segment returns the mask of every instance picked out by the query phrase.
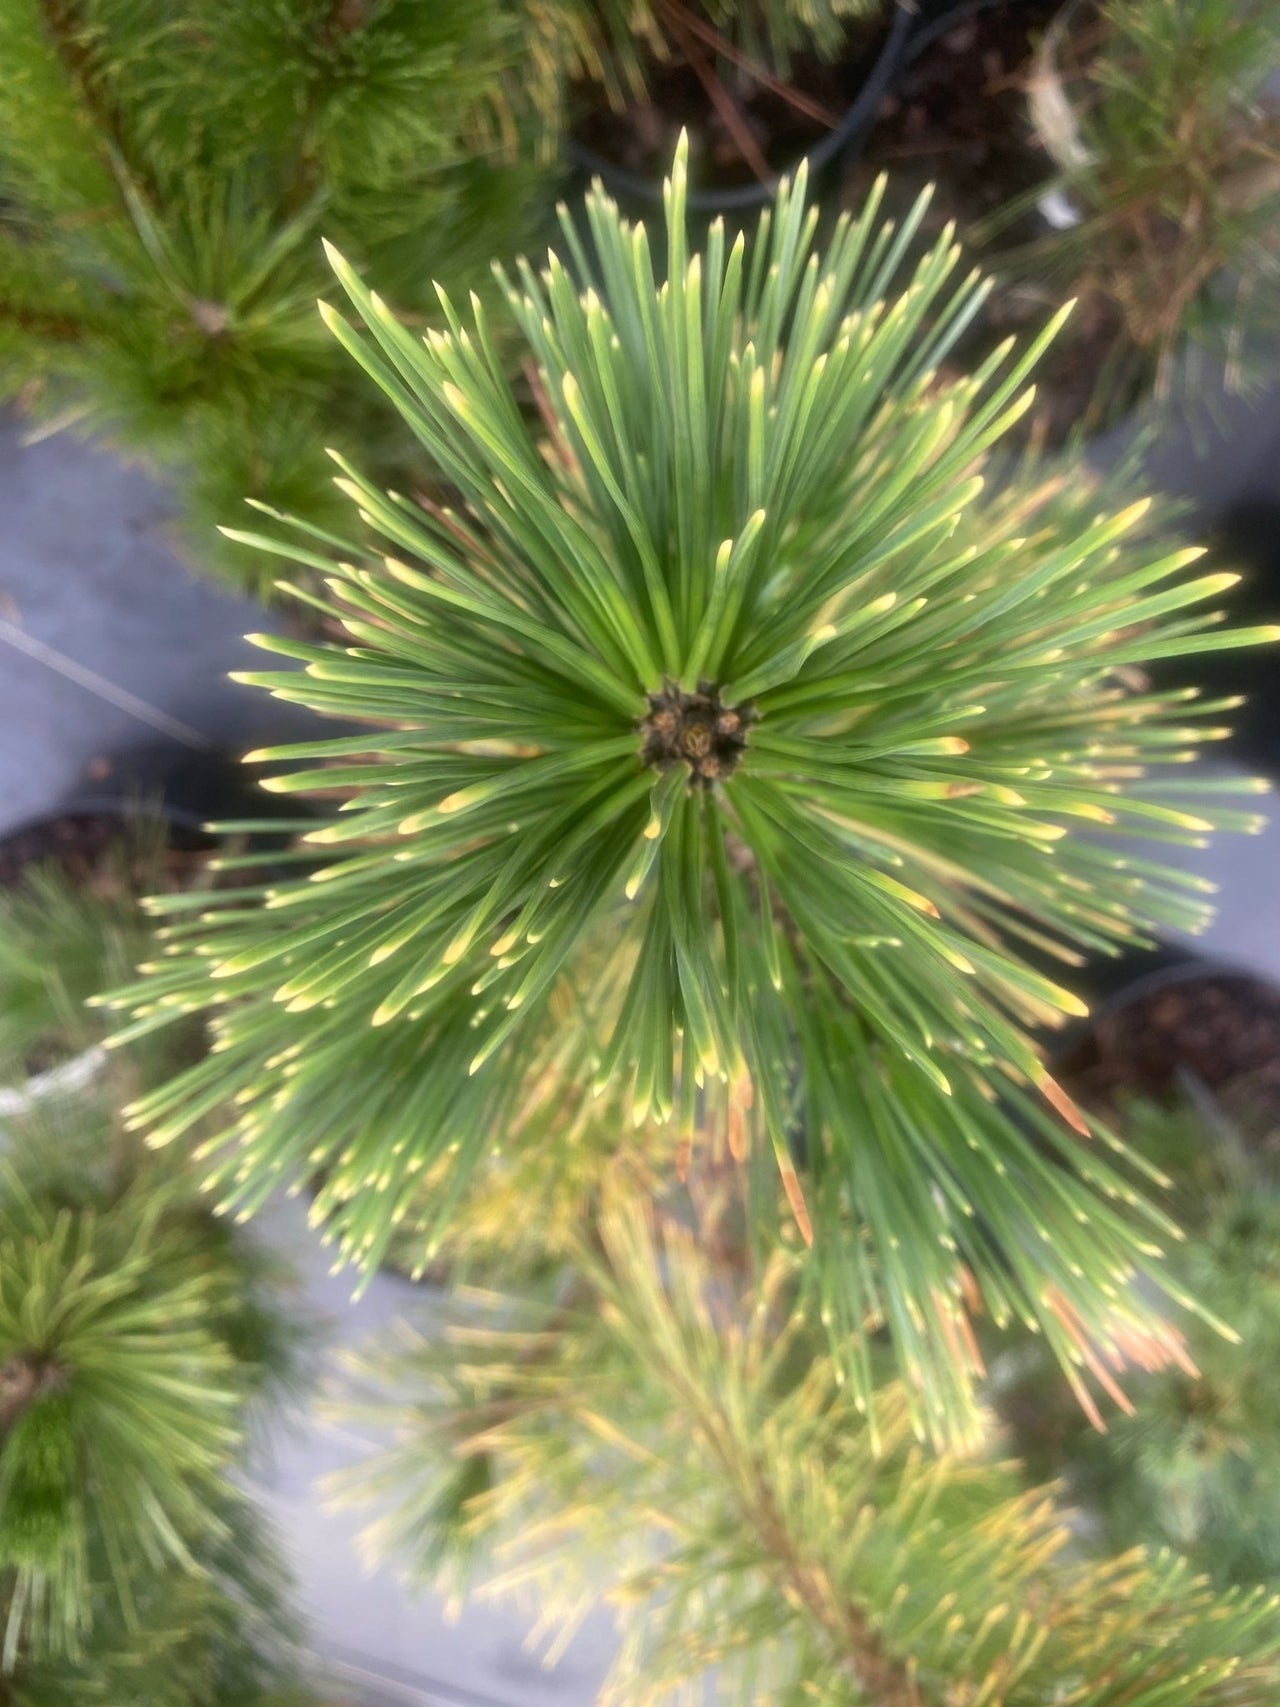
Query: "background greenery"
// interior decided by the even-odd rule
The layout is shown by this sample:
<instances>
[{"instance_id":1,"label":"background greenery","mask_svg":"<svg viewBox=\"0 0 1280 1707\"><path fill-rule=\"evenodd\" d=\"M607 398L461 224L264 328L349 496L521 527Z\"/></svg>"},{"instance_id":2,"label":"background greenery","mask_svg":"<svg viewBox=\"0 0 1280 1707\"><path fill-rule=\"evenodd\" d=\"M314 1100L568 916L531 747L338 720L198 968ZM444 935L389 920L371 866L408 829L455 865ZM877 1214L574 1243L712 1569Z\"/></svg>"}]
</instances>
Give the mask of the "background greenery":
<instances>
[{"instance_id":1,"label":"background greenery","mask_svg":"<svg viewBox=\"0 0 1280 1707\"><path fill-rule=\"evenodd\" d=\"M248 587L269 591L258 560L216 544L215 525L235 520L249 496L323 519L335 509L326 445L367 455L385 478L424 480L430 475L412 439L352 376L314 312L325 278L321 234L347 245L390 300L423 324L439 318L432 279L443 274L454 289L486 288L489 262L530 242L553 187L545 121L522 95L526 37L517 11L500 0L332 4L330 0L181 0L6 0L0 11L0 55L7 69L0 95L0 389L44 423L90 429L176 473L190 545L199 562L224 569Z\"/></svg>"}]
</instances>

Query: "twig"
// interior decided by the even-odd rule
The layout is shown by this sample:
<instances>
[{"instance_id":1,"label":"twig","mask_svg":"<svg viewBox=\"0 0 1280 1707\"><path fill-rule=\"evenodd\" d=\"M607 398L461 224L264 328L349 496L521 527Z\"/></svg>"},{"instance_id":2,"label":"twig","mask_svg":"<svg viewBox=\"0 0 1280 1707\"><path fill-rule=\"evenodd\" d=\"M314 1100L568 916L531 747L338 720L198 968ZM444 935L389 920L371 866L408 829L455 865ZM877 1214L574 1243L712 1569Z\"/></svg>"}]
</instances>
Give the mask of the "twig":
<instances>
[{"instance_id":1,"label":"twig","mask_svg":"<svg viewBox=\"0 0 1280 1707\"><path fill-rule=\"evenodd\" d=\"M839 122L839 115L777 76L735 46L710 24L691 13L676 0L665 0L660 8L674 28L682 28L751 76L755 81L803 114L829 129L835 129Z\"/></svg>"},{"instance_id":2,"label":"twig","mask_svg":"<svg viewBox=\"0 0 1280 1707\"><path fill-rule=\"evenodd\" d=\"M921 1696L910 1668L892 1656L862 1610L848 1599L838 1596L823 1572L805 1560L797 1548L779 1508L772 1486L760 1465L755 1465L755 1502L745 1502L748 1520L754 1523L778 1576L790 1585L808 1612L843 1652L845 1668L859 1690L880 1707L921 1707Z\"/></svg>"},{"instance_id":3,"label":"twig","mask_svg":"<svg viewBox=\"0 0 1280 1707\"><path fill-rule=\"evenodd\" d=\"M701 48L677 15L672 13L670 17L671 27L688 61L736 144L744 160L762 184L771 184L776 176L745 123L735 104L711 69Z\"/></svg>"},{"instance_id":4,"label":"twig","mask_svg":"<svg viewBox=\"0 0 1280 1707\"><path fill-rule=\"evenodd\" d=\"M83 323L65 315L6 303L0 305L0 319L26 333L58 342L69 342L81 339L86 331Z\"/></svg>"},{"instance_id":5,"label":"twig","mask_svg":"<svg viewBox=\"0 0 1280 1707\"><path fill-rule=\"evenodd\" d=\"M196 750L212 750L216 744L204 734L144 701L27 633L15 624L0 617L0 644L7 644L138 720Z\"/></svg>"},{"instance_id":6,"label":"twig","mask_svg":"<svg viewBox=\"0 0 1280 1707\"><path fill-rule=\"evenodd\" d=\"M7 1430L33 1404L64 1383L65 1376L59 1365L52 1361L38 1359L33 1355L19 1354L0 1368L0 1431Z\"/></svg>"},{"instance_id":7,"label":"twig","mask_svg":"<svg viewBox=\"0 0 1280 1707\"><path fill-rule=\"evenodd\" d=\"M552 407L540 374L533 361L526 361L523 366L523 373L532 395L537 412L547 430L551 444L569 474L575 476L579 473L576 459Z\"/></svg>"},{"instance_id":8,"label":"twig","mask_svg":"<svg viewBox=\"0 0 1280 1707\"><path fill-rule=\"evenodd\" d=\"M911 1666L895 1658L863 1609L833 1583L819 1560L807 1559L792 1532L765 1464L756 1452L744 1457L731 1420L718 1402L696 1393L683 1395L693 1399L704 1445L720 1462L736 1495L739 1512L760 1540L768 1569L782 1588L789 1588L800 1606L826 1634L839 1654L839 1663L862 1697L880 1707L924 1707Z\"/></svg>"}]
</instances>

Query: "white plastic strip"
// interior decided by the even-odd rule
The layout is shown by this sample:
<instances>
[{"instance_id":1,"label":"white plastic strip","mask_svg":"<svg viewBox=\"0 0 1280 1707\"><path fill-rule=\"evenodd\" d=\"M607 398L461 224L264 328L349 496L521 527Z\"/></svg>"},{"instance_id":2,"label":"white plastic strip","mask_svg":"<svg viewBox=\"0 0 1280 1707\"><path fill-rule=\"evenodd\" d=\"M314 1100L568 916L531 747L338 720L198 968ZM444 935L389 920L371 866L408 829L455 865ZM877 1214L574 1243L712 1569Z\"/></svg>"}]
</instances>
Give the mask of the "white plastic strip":
<instances>
[{"instance_id":1,"label":"white plastic strip","mask_svg":"<svg viewBox=\"0 0 1280 1707\"><path fill-rule=\"evenodd\" d=\"M95 1045L79 1055L27 1080L23 1085L15 1087L0 1087L0 1118L18 1116L28 1113L39 1102L53 1096L70 1094L82 1090L94 1082L106 1064L107 1052L101 1045Z\"/></svg>"}]
</instances>

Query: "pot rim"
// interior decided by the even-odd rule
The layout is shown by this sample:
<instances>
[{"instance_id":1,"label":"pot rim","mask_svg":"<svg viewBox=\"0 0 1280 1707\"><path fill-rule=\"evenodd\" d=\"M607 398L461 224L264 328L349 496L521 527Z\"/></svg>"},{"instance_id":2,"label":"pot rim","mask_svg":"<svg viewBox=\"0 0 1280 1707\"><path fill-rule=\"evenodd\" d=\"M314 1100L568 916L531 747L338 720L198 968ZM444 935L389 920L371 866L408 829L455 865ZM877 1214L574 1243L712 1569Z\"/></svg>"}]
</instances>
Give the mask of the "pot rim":
<instances>
[{"instance_id":1,"label":"pot rim","mask_svg":"<svg viewBox=\"0 0 1280 1707\"><path fill-rule=\"evenodd\" d=\"M689 210L713 215L762 208L772 203L783 180L793 178L801 163L807 163L811 174L821 170L851 146L871 124L883 95L906 57L909 43L921 15L907 0L892 0L894 18L864 82L839 124L791 166L768 181L724 190L701 190L691 186L685 196ZM567 154L572 163L600 180L611 193L661 205L665 175L657 180L614 164L571 136L567 140Z\"/></svg>"}]
</instances>

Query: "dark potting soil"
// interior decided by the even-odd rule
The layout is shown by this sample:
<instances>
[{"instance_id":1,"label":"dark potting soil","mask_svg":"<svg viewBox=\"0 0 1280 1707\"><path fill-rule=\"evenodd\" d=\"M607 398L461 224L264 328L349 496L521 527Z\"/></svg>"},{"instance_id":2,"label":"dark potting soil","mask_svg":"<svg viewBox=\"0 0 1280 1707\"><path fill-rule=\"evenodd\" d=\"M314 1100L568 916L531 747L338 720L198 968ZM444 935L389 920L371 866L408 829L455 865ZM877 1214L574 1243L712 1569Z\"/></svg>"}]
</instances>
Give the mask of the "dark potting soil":
<instances>
[{"instance_id":1,"label":"dark potting soil","mask_svg":"<svg viewBox=\"0 0 1280 1707\"><path fill-rule=\"evenodd\" d=\"M1080 297L1068 323L1040 359L1033 375L1036 391L1035 408L1015 430L1015 438L1040 436L1048 447L1061 447L1076 429L1092 430L1120 418L1139 402L1145 388L1145 367L1133 354L1120 311L1111 300L1095 292ZM1013 334L1025 339L1041 329L1058 303L1020 302L1017 291L995 291L990 299L987 320L992 344Z\"/></svg>"},{"instance_id":2,"label":"dark potting soil","mask_svg":"<svg viewBox=\"0 0 1280 1707\"><path fill-rule=\"evenodd\" d=\"M113 891L130 878L135 850L139 893L155 887L159 875L173 888L188 887L215 840L186 826L169 825L159 871L154 854L143 847L147 841L154 849L154 839L145 836L123 816L114 813L85 811L67 813L34 822L0 838L0 887L12 887L21 882L28 871L41 866L53 866L68 878L91 888L109 886Z\"/></svg>"},{"instance_id":3,"label":"dark potting soil","mask_svg":"<svg viewBox=\"0 0 1280 1707\"><path fill-rule=\"evenodd\" d=\"M659 184L667 173L681 129L689 132L691 175L702 189L728 190L760 183L761 175L729 123L715 105L693 62L695 54L724 94L773 176L787 171L841 122L873 67L886 37L884 20L851 23L842 56L829 64L813 55L796 55L785 78L774 78L767 66L710 46L703 37L673 33L671 59L647 64L647 98L628 103L620 112L609 108L598 89L578 87L573 99L580 116L573 127L576 140L608 162ZM677 8L679 13L702 20L694 9ZM778 89L800 96L800 104ZM691 44L688 56L682 54L682 44Z\"/></svg>"},{"instance_id":4,"label":"dark potting soil","mask_svg":"<svg viewBox=\"0 0 1280 1707\"><path fill-rule=\"evenodd\" d=\"M1036 137L1029 110L1028 91L1040 42L1063 0L1002 0L983 6L980 1L946 29L917 35L924 47L907 59L842 187L842 204L856 209L880 172L889 174L889 203L895 212L910 204L928 184L934 192L922 226L922 241L933 239L951 222L979 265L1000 275L1001 257L1047 236L1050 230L1036 207L1037 191L1049 184L1055 168ZM1123 322L1113 304L1096 295L1079 304L1069 325L1037 365L1037 405L1014 434L1056 446L1088 419L1102 376L1123 338ZM1063 299L1061 280L1001 281L953 359L966 368L977 364L1004 338L1038 331ZM1091 8L1078 7L1078 28L1090 35L1095 17Z\"/></svg>"},{"instance_id":5,"label":"dark potting soil","mask_svg":"<svg viewBox=\"0 0 1280 1707\"><path fill-rule=\"evenodd\" d=\"M1050 175L1049 161L1036 141L1028 114L1027 84L1036 47L1062 0L1004 0L969 11L935 35L918 37L926 45L909 57L881 108L861 155L849 168L844 200L857 206L881 171L912 194L930 182L936 189L926 224L935 232L954 219L961 232L1036 189ZM1018 240L1035 230L1026 217L1002 235L1002 244Z\"/></svg>"},{"instance_id":6,"label":"dark potting soil","mask_svg":"<svg viewBox=\"0 0 1280 1707\"><path fill-rule=\"evenodd\" d=\"M1163 1099L1185 1089L1188 1074L1224 1102L1249 1099L1252 1130L1280 1130L1280 988L1244 973L1209 972L1155 983L1094 1018L1086 1034L1056 1062L1055 1074L1074 1098L1095 1109L1108 1107L1130 1095Z\"/></svg>"}]
</instances>

